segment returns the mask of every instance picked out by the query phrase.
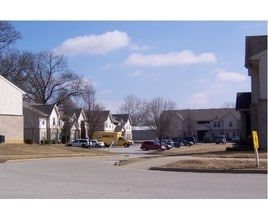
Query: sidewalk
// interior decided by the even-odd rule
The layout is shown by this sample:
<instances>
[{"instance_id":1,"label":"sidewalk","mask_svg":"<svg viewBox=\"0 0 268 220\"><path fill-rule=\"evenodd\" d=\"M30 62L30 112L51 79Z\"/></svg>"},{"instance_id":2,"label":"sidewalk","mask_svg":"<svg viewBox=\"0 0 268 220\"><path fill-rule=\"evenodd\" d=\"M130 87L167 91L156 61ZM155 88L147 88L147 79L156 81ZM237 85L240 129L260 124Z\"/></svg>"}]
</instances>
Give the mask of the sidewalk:
<instances>
[{"instance_id":1,"label":"sidewalk","mask_svg":"<svg viewBox=\"0 0 268 220\"><path fill-rule=\"evenodd\" d=\"M224 160L250 160L255 161L255 159L233 158L205 158L201 157L183 156L156 156L158 157L144 158L140 158L136 160L120 160L117 165L123 167L121 168L136 169L154 170L163 171L188 172L219 173L248 173L267 174L267 170L260 169L256 168L248 169L199 169L171 168L164 168L163 166L169 163L174 162L181 160L211 160L215 159Z\"/></svg>"}]
</instances>

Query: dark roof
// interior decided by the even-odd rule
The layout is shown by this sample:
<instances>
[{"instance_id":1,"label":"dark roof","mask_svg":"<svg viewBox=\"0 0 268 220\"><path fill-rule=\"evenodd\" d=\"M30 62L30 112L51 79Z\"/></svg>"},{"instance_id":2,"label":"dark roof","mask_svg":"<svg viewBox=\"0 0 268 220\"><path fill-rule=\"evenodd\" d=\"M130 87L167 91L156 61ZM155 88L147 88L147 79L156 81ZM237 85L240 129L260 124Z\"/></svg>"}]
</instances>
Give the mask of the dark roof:
<instances>
[{"instance_id":1,"label":"dark roof","mask_svg":"<svg viewBox=\"0 0 268 220\"><path fill-rule=\"evenodd\" d=\"M106 111L101 111L100 114L101 114L100 117L100 122L103 123L107 120L107 118L111 116L110 111L108 110ZM112 121L112 116L111 119Z\"/></svg>"},{"instance_id":2,"label":"dark roof","mask_svg":"<svg viewBox=\"0 0 268 220\"><path fill-rule=\"evenodd\" d=\"M220 118L224 118L228 113L232 113L233 115L239 119L240 119L240 112L236 111L236 109L232 108L219 108L215 109L190 109L180 110L176 110L164 111L170 113L174 116L180 117L182 120L186 120L190 117L191 120L198 121L209 121L213 120L217 117Z\"/></svg>"},{"instance_id":3,"label":"dark roof","mask_svg":"<svg viewBox=\"0 0 268 220\"><path fill-rule=\"evenodd\" d=\"M263 51L267 50L267 35L262 35L258 36L246 36L245 44L245 67L248 68L249 66L249 58Z\"/></svg>"},{"instance_id":4,"label":"dark roof","mask_svg":"<svg viewBox=\"0 0 268 220\"><path fill-rule=\"evenodd\" d=\"M73 109L73 113L76 115L77 119L81 113L83 109L81 108L76 108L78 109Z\"/></svg>"},{"instance_id":5,"label":"dark roof","mask_svg":"<svg viewBox=\"0 0 268 220\"><path fill-rule=\"evenodd\" d=\"M29 103L24 101L23 104L24 109L27 109L38 114L43 117L48 117L49 115L41 111L36 108L35 108Z\"/></svg>"},{"instance_id":6,"label":"dark roof","mask_svg":"<svg viewBox=\"0 0 268 220\"><path fill-rule=\"evenodd\" d=\"M130 119L130 115L128 114L113 114L112 116L114 120L117 120L115 121L122 122L120 121L126 122Z\"/></svg>"},{"instance_id":7,"label":"dark roof","mask_svg":"<svg viewBox=\"0 0 268 220\"><path fill-rule=\"evenodd\" d=\"M244 92L242 93L237 93L236 102L236 110L250 110L251 96L251 92Z\"/></svg>"},{"instance_id":8,"label":"dark roof","mask_svg":"<svg viewBox=\"0 0 268 220\"><path fill-rule=\"evenodd\" d=\"M45 105L41 104L31 104L32 107L48 115L50 115L55 105L53 104L47 104Z\"/></svg>"}]
</instances>

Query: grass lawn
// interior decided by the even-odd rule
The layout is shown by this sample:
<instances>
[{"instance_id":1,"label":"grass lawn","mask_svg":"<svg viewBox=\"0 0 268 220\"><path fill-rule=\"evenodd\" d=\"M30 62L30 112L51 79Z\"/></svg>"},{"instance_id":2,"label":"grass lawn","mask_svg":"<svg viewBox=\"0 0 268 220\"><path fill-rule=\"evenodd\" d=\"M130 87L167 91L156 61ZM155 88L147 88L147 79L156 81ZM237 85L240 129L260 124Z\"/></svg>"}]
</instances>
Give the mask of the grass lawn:
<instances>
[{"instance_id":1,"label":"grass lawn","mask_svg":"<svg viewBox=\"0 0 268 220\"><path fill-rule=\"evenodd\" d=\"M31 159L46 158L69 157L81 157L102 156L106 156L113 155L112 153L104 151L100 151L96 149L90 149L75 147L68 147L62 144L45 145L31 144L33 145L25 144L0 144L0 163L6 162L6 161L10 160Z\"/></svg>"},{"instance_id":2,"label":"grass lawn","mask_svg":"<svg viewBox=\"0 0 268 220\"><path fill-rule=\"evenodd\" d=\"M188 147L173 148L173 149L155 153L165 156L181 156L188 155L193 156L193 159L187 160L180 160L167 164L162 167L169 168L194 169L256 169L257 165L256 164L254 150L250 151L225 151L226 147L232 147L232 143L227 143L226 145L206 144L196 144L192 146ZM259 151L260 165L259 169L267 171L267 151Z\"/></svg>"}]
</instances>

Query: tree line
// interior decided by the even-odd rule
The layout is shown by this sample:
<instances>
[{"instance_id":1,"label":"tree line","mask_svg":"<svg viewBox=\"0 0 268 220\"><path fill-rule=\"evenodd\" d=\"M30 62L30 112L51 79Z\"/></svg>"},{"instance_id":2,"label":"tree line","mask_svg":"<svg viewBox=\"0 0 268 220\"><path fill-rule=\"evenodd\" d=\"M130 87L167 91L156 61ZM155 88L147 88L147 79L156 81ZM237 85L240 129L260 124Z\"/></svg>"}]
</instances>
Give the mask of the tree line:
<instances>
[{"instance_id":1,"label":"tree line","mask_svg":"<svg viewBox=\"0 0 268 220\"><path fill-rule=\"evenodd\" d=\"M22 39L21 34L9 23L4 21L0 21L0 74L26 92L25 99L30 102L45 104L57 104L61 109L66 110L80 107L84 108L87 115L89 127L89 134L92 134L99 126L99 121L101 116L100 112L104 110L104 106L96 100L96 91L91 81L80 76L69 68L67 60L63 55L59 55L52 51L45 51L34 53L27 51L20 51L12 47L16 41ZM133 125L138 126L145 125L149 126L154 130L157 137L164 137L169 132L168 128L170 124L170 118L162 114L163 111L175 109L176 105L173 101L159 97L149 100L145 99L141 99L132 94L127 96L119 109L120 113L125 113L130 115Z\"/></svg>"}]
</instances>

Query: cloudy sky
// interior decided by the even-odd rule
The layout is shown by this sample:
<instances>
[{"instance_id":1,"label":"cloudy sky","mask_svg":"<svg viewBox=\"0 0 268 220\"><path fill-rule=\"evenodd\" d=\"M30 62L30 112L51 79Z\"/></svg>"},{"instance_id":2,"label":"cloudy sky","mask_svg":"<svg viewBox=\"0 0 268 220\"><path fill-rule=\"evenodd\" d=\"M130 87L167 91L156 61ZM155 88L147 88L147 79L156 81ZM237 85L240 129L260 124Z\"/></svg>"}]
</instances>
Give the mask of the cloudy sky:
<instances>
[{"instance_id":1,"label":"cloudy sky","mask_svg":"<svg viewBox=\"0 0 268 220\"><path fill-rule=\"evenodd\" d=\"M267 23L260 21L149 21L46 21L12 21L13 26L22 34L23 39L18 41L15 46L20 49L35 52L46 50L52 50L67 57L71 69L85 78L92 80L97 91L97 97L106 107L116 113L125 96L132 94L138 97L149 99L156 97L162 97L176 101L178 109L191 108L214 108L223 107L227 103L235 103L237 92L250 91L250 79L244 66L245 48L245 36L252 35L262 35L267 33Z\"/></svg>"},{"instance_id":2,"label":"cloudy sky","mask_svg":"<svg viewBox=\"0 0 268 220\"><path fill-rule=\"evenodd\" d=\"M16 47L20 49L35 52L46 50L53 50L63 54L68 58L70 66L75 72L93 81L97 91L98 99L104 103L107 108L115 112L125 96L132 93L139 97L148 99L158 96L169 98L177 102L177 109L186 108L198 108L221 107L227 102L235 102L236 92L245 91L250 91L250 79L244 66L245 36L267 34L267 13L266 0L243 1L223 0L225 1L205 0L200 1L194 0L181 1L175 0L136 1L116 0L111 1L103 0L94 1L76 0L57 1L48 0L44 1L28 0L3 0L1 6L0 20L10 20L17 30L21 32L23 39L17 42ZM15 216L19 219L26 211L28 219L36 219L37 213L42 213L41 219L48 219L51 215L71 219L78 216L84 218L89 215L104 216L110 219L121 219L126 216L131 219L136 219L140 217L159 219L167 218L172 219L178 215L177 207L180 207L180 216L199 218L214 219L217 211L222 214L216 218L225 219L231 215L240 218L260 218L264 216L267 205L266 201L251 202L245 201L239 201L238 207L243 208L243 212L237 212L237 201L226 200L209 200L203 201L193 200L189 203L184 200L170 200L149 202L153 204L168 207L168 212L143 212L143 205L148 205L146 199L143 204L139 201L130 204L124 200L119 201L101 200L101 206L94 201L75 201L75 205L66 201L60 200L56 203L50 199L41 205L35 201L19 201L15 206L20 208L20 212L14 212L14 203L0 202L2 209L2 216ZM64 22L17 22L13 20L69 20ZM161 20L161 22L145 22L140 20ZM28 207L34 207L35 212L28 212ZM50 208L48 212L43 212L43 206ZM228 212L222 212L222 207L228 207ZM72 20L90 20L87 22L76 22ZM105 20L110 22L95 22L91 20ZM139 208L139 212L133 212L133 207ZM139 22L124 22L124 20L134 20ZM126 212L118 213L118 207ZM207 211L207 207L213 208L213 212ZM175 22L167 22L175 19L179 21ZM210 20L203 23L199 20ZM93 207L89 212L87 207ZM116 20L121 22L111 22Z\"/></svg>"}]
</instances>

